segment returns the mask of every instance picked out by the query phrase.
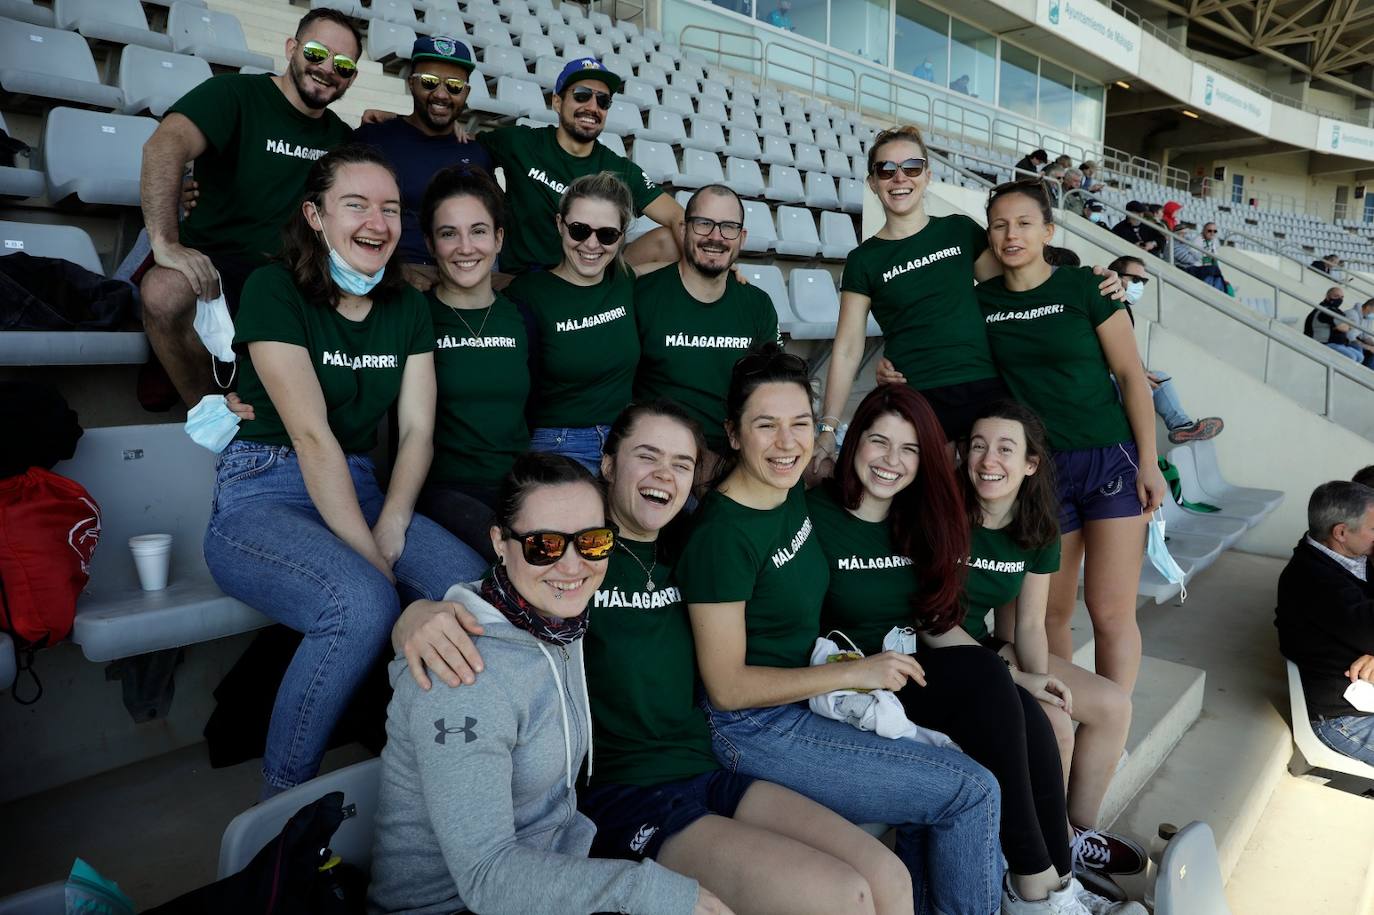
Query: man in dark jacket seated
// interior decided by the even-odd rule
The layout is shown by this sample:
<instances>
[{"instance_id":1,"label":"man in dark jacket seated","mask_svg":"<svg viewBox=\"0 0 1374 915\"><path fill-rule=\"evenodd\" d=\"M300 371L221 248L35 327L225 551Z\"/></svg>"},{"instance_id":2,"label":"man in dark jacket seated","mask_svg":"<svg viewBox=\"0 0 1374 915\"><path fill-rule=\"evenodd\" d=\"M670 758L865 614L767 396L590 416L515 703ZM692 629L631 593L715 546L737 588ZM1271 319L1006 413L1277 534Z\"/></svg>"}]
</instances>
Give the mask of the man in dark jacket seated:
<instances>
[{"instance_id":1,"label":"man in dark jacket seated","mask_svg":"<svg viewBox=\"0 0 1374 915\"><path fill-rule=\"evenodd\" d=\"M1325 744L1340 753L1374 765L1374 713L1361 711L1343 696L1347 688L1358 679L1374 684L1374 584L1369 581L1368 556L1374 544L1374 489L1353 482L1335 481L1323 484L1315 489L1308 503L1308 532L1295 548L1293 557L1279 577L1276 618L1281 653L1298 666L1313 730Z\"/></svg>"}]
</instances>

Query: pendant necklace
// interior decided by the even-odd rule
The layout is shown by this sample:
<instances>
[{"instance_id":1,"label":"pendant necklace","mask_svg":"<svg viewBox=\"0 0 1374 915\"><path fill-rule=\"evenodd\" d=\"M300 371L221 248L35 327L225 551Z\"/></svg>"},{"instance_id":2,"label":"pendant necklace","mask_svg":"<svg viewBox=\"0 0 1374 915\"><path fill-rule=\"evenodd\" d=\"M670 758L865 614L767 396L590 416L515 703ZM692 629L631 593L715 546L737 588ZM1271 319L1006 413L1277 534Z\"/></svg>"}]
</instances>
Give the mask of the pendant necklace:
<instances>
[{"instance_id":1,"label":"pendant necklace","mask_svg":"<svg viewBox=\"0 0 1374 915\"><path fill-rule=\"evenodd\" d=\"M653 556L650 565L646 567L644 563L633 553L625 543L618 539L615 544L622 548L636 563L646 573L646 591L651 593L655 591L657 586L652 578L653 568L657 561L656 556L656 543L652 544Z\"/></svg>"},{"instance_id":2,"label":"pendant necklace","mask_svg":"<svg viewBox=\"0 0 1374 915\"><path fill-rule=\"evenodd\" d=\"M438 296L436 291L436 296L448 306L454 314L457 317L474 340L479 340L493 309L494 301L486 307L486 312L477 331L473 331L471 326L462 315L462 310L443 300L442 296Z\"/></svg>"}]
</instances>

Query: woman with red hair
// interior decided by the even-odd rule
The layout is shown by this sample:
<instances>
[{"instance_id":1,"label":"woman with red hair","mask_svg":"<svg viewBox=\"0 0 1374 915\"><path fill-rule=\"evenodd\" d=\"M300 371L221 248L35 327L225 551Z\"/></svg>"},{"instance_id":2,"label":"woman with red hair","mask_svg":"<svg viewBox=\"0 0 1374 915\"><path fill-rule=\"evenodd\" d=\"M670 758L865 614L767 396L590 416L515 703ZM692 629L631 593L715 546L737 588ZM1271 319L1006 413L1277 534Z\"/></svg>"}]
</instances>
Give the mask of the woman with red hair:
<instances>
[{"instance_id":1,"label":"woman with red hair","mask_svg":"<svg viewBox=\"0 0 1374 915\"><path fill-rule=\"evenodd\" d=\"M940 424L926 399L905 385L879 385L858 405L838 458L834 479L808 493L808 507L831 572L822 614L822 631L840 630L866 655L882 652L885 636L895 628L923 645L918 655L926 683L910 680L896 692L911 722L944 732L996 777L1002 792L1001 847L1009 865L1002 898L1002 913L1133 913L1091 893L1074 880L1060 755L1054 731L1037 699L1066 706L1069 693L1055 677L1013 671L996 653L978 644L959 627L963 617L961 594L971 542L966 510Z\"/></svg>"}]
</instances>

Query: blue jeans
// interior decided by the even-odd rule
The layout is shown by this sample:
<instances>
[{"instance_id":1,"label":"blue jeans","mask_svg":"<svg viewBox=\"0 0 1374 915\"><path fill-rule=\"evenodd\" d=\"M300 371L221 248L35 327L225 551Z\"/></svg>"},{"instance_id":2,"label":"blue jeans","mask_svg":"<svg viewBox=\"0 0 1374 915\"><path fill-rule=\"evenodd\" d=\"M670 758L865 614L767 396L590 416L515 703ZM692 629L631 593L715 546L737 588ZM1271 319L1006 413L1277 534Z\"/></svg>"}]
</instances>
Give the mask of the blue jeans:
<instances>
[{"instance_id":1,"label":"blue jeans","mask_svg":"<svg viewBox=\"0 0 1374 915\"><path fill-rule=\"evenodd\" d=\"M563 455L579 462L599 478L603 448L610 429L610 425L598 425L589 427L567 428L541 427L533 430L528 449L534 452L549 452Z\"/></svg>"},{"instance_id":2,"label":"blue jeans","mask_svg":"<svg viewBox=\"0 0 1374 915\"><path fill-rule=\"evenodd\" d=\"M1000 795L996 780L987 770L962 753L909 740L893 740L814 714L802 703L729 712L703 705L708 714L714 752L724 768L789 787L856 823L889 823L898 829L896 851L912 874L917 912L926 915L934 904L945 915L988 915L999 910L1003 860L999 845Z\"/></svg>"},{"instance_id":3,"label":"blue jeans","mask_svg":"<svg viewBox=\"0 0 1374 915\"><path fill-rule=\"evenodd\" d=\"M1325 745L1339 753L1374 766L1374 715L1352 715L1312 720L1312 726L1315 734Z\"/></svg>"},{"instance_id":4,"label":"blue jeans","mask_svg":"<svg viewBox=\"0 0 1374 915\"><path fill-rule=\"evenodd\" d=\"M291 787L315 776L330 736L355 691L379 656L389 649L390 631L402 608L398 585L410 599L441 599L451 584L478 579L487 565L478 555L429 519L415 514L407 531L405 549L393 567L397 585L329 530L308 494L296 453L289 447L234 441L219 455L212 512L204 540L205 562L222 591L305 635L278 687L262 766L268 794ZM375 524L384 502L370 458L355 454L345 458L367 524Z\"/></svg>"},{"instance_id":5,"label":"blue jeans","mask_svg":"<svg viewBox=\"0 0 1374 915\"><path fill-rule=\"evenodd\" d=\"M1176 392L1172 385L1171 376L1166 372L1155 369L1150 370L1160 381L1157 387L1151 392L1155 411L1170 430L1190 425L1194 422L1183 408Z\"/></svg>"},{"instance_id":6,"label":"blue jeans","mask_svg":"<svg viewBox=\"0 0 1374 915\"><path fill-rule=\"evenodd\" d=\"M1357 362L1363 362L1363 351L1359 348L1350 344L1334 343L1329 342L1324 345Z\"/></svg>"}]
</instances>

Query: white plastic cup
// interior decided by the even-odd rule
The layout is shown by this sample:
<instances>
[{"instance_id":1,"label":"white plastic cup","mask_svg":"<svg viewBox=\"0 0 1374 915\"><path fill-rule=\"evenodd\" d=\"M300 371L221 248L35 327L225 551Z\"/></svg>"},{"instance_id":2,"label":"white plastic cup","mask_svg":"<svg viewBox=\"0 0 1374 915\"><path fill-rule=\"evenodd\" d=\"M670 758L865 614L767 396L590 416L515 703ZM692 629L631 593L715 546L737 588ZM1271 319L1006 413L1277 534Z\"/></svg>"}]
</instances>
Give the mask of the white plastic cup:
<instances>
[{"instance_id":1,"label":"white plastic cup","mask_svg":"<svg viewBox=\"0 0 1374 915\"><path fill-rule=\"evenodd\" d=\"M142 591L157 591L165 589L167 584L173 535L164 533L133 536L129 540L129 545L136 567Z\"/></svg>"}]
</instances>

